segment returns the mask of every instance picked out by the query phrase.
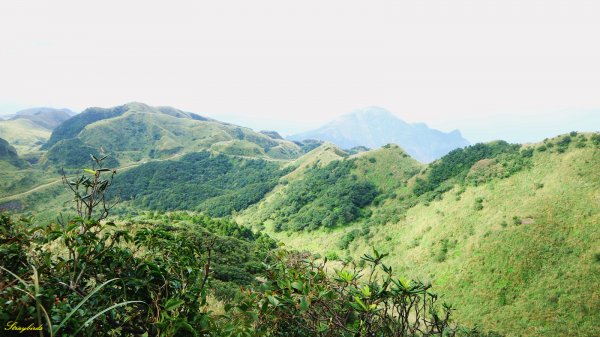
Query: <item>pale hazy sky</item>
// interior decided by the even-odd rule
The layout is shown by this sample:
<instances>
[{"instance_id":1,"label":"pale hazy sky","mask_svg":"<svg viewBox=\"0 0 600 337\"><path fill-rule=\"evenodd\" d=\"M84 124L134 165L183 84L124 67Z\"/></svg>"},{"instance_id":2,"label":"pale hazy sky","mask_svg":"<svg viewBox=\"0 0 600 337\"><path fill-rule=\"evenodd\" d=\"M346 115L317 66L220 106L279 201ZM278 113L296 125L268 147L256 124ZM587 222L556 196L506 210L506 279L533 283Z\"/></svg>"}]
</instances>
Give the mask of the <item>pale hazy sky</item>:
<instances>
[{"instance_id":1,"label":"pale hazy sky","mask_svg":"<svg viewBox=\"0 0 600 337\"><path fill-rule=\"evenodd\" d=\"M149 1L113 0L91 1L12 1L0 1L0 113L10 113L24 107L41 106L68 107L79 111L89 106L116 106L133 100L155 105L167 105L260 129L274 129L287 133L313 128L339 115L361 107L373 105L383 106L409 122L422 122L445 131L459 128L471 142L501 138L513 141L530 141L572 130L600 131L600 1L502 0L395 1L357 0Z\"/></svg>"}]
</instances>

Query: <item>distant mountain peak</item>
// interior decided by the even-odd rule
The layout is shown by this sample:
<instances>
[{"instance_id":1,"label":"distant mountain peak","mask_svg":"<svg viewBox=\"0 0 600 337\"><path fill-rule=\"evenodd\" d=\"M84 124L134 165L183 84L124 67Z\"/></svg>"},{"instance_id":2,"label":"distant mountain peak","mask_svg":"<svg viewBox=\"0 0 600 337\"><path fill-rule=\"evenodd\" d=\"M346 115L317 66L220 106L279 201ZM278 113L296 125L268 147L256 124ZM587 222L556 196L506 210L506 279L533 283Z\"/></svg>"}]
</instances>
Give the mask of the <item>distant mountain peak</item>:
<instances>
[{"instance_id":1,"label":"distant mountain peak","mask_svg":"<svg viewBox=\"0 0 600 337\"><path fill-rule=\"evenodd\" d=\"M20 116L33 116L42 114L46 113L57 112L62 112L70 116L72 116L76 114L76 112L66 108L61 108L41 107L38 107L34 108L30 108L18 111L14 114L15 117Z\"/></svg>"},{"instance_id":2,"label":"distant mountain peak","mask_svg":"<svg viewBox=\"0 0 600 337\"><path fill-rule=\"evenodd\" d=\"M331 142L344 149L350 149L356 147L363 146L374 149L390 143L398 144L414 158L422 162L430 162L437 159L456 148L467 146L469 142L463 138L458 129L448 133L429 128L425 123L410 124L404 121L388 110L377 106L364 107L343 115L315 130L310 131L290 136L288 140L301 141L305 139L314 139Z\"/></svg>"},{"instance_id":3,"label":"distant mountain peak","mask_svg":"<svg viewBox=\"0 0 600 337\"><path fill-rule=\"evenodd\" d=\"M130 102L123 105L129 110L133 110L141 112L155 112L158 110L154 107L152 107L144 103L140 102L137 102L133 101L135 102Z\"/></svg>"},{"instance_id":4,"label":"distant mountain peak","mask_svg":"<svg viewBox=\"0 0 600 337\"><path fill-rule=\"evenodd\" d=\"M63 122L68 119L77 114L76 113L66 108L60 109L51 108L47 107L38 107L36 108L31 108L19 111L11 118L12 120L19 119L27 119L40 126L49 130L53 130L55 128Z\"/></svg>"}]
</instances>

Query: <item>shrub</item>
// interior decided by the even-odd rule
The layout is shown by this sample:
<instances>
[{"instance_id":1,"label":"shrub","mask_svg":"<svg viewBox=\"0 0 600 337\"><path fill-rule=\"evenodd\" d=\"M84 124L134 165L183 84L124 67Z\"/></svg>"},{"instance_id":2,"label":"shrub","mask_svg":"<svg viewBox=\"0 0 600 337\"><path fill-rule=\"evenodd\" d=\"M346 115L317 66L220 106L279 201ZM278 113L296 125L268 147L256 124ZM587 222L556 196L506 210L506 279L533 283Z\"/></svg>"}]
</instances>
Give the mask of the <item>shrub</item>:
<instances>
[{"instance_id":1,"label":"shrub","mask_svg":"<svg viewBox=\"0 0 600 337\"><path fill-rule=\"evenodd\" d=\"M477 333L472 336L481 335L475 330L464 330L451 321L452 306L445 304L439 305L435 294L431 292L431 285L407 280L393 276L391 268L382 263L382 259L387 255L374 251L372 255L365 254L361 260L366 262L367 267L348 266L335 271L330 277L326 271L326 264L312 259L310 255L281 251L276 253L276 262L268 267L267 278L261 290L247 290L245 299L235 306L229 308L228 315L238 320L234 326L229 326L236 333L241 333L247 326L251 326L255 335L298 336L420 336L422 331L427 331L427 335L454 336L460 333ZM365 275L363 279L358 276Z\"/></svg>"},{"instance_id":2,"label":"shrub","mask_svg":"<svg viewBox=\"0 0 600 337\"><path fill-rule=\"evenodd\" d=\"M340 249L347 249L350 243L355 240L355 239L358 235L359 231L355 229L351 231L346 233L341 239L338 245Z\"/></svg>"},{"instance_id":3,"label":"shrub","mask_svg":"<svg viewBox=\"0 0 600 337\"><path fill-rule=\"evenodd\" d=\"M534 149L532 148L528 148L523 150L522 149L521 154L524 158L525 157L529 158L533 156Z\"/></svg>"},{"instance_id":4,"label":"shrub","mask_svg":"<svg viewBox=\"0 0 600 337\"><path fill-rule=\"evenodd\" d=\"M448 239L442 239L440 242L440 246L438 251L435 257L435 261L438 262L445 262L449 247L449 243Z\"/></svg>"},{"instance_id":5,"label":"shrub","mask_svg":"<svg viewBox=\"0 0 600 337\"><path fill-rule=\"evenodd\" d=\"M447 181L454 182L463 182L474 164L485 159L496 159L503 164L507 164L513 168L507 173L509 175L525 167L527 163L520 154L519 150L521 146L517 144L511 144L501 141L486 144L480 143L465 148L455 149L431 165L429 170L423 176L416 179L413 191L417 196L433 191L437 191L442 193L453 187L448 185Z\"/></svg>"},{"instance_id":6,"label":"shrub","mask_svg":"<svg viewBox=\"0 0 600 337\"><path fill-rule=\"evenodd\" d=\"M483 209L483 198L479 197L475 199L474 210L478 211Z\"/></svg>"}]
</instances>

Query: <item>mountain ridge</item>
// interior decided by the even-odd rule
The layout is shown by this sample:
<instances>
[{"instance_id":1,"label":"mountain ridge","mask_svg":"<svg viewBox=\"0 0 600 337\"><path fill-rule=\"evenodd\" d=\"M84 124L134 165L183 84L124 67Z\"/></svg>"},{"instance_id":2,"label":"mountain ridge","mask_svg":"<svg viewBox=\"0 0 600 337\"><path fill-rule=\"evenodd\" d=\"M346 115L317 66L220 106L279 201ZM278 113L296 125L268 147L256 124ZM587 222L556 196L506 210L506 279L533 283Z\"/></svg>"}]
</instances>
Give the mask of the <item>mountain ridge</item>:
<instances>
[{"instance_id":1,"label":"mountain ridge","mask_svg":"<svg viewBox=\"0 0 600 337\"><path fill-rule=\"evenodd\" d=\"M30 120L36 124L49 130L52 130L65 121L70 118L77 114L69 109L64 108L60 109L45 107L36 107L38 108L33 108L21 110L15 113L9 120L22 119L26 119Z\"/></svg>"},{"instance_id":2,"label":"mountain ridge","mask_svg":"<svg viewBox=\"0 0 600 337\"><path fill-rule=\"evenodd\" d=\"M51 151L55 146L62 146L64 140L79 138L83 145L98 148L104 148L108 152L113 153L118 161L125 164L153 158L164 158L179 154L208 150L231 155L277 159L286 159L299 157L303 152L299 146L288 140L276 139L248 128L226 123L171 107L153 107L143 103L134 102L110 108L89 108L58 126L42 149Z\"/></svg>"}]
</instances>

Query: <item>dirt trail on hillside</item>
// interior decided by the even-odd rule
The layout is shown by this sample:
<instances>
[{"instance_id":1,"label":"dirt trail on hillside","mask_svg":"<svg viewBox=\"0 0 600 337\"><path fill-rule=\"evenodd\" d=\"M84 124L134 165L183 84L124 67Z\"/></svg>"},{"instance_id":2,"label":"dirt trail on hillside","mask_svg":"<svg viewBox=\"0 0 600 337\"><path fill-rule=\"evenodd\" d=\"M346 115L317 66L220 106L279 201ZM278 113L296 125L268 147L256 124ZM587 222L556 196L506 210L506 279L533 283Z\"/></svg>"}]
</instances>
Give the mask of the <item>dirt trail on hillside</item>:
<instances>
[{"instance_id":1,"label":"dirt trail on hillside","mask_svg":"<svg viewBox=\"0 0 600 337\"><path fill-rule=\"evenodd\" d=\"M62 182L62 178L46 183L36 186L26 191L11 195L5 196L0 197L0 203L8 201L12 201L16 199L20 198L34 192L48 187L56 184ZM151 161L143 161L145 162L132 164L123 167L117 168L117 172L127 170L131 168L139 166ZM153 161L161 161L170 160L185 154L177 154L168 158L152 160Z\"/></svg>"}]
</instances>

